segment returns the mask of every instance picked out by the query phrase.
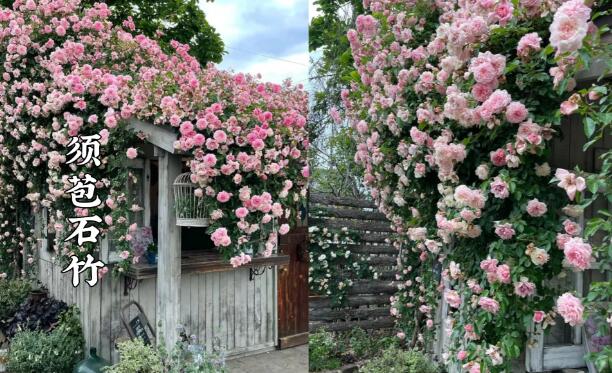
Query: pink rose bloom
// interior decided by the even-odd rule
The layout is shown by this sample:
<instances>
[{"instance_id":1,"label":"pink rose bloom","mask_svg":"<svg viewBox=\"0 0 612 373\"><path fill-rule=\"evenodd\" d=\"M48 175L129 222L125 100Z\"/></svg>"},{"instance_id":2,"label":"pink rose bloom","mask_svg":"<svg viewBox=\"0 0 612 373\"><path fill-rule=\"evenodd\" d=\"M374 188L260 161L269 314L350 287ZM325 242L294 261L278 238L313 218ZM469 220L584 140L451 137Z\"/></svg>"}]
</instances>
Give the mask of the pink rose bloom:
<instances>
[{"instance_id":1,"label":"pink rose bloom","mask_svg":"<svg viewBox=\"0 0 612 373\"><path fill-rule=\"evenodd\" d=\"M218 228L212 233L211 238L215 246L222 246L226 247L230 245L231 243L231 239L228 235L227 229L222 227Z\"/></svg>"},{"instance_id":2,"label":"pink rose bloom","mask_svg":"<svg viewBox=\"0 0 612 373\"><path fill-rule=\"evenodd\" d=\"M451 307L458 309L460 307L461 303L461 298L457 292L458 291L452 290L446 290L445 295L445 299Z\"/></svg>"},{"instance_id":3,"label":"pink rose bloom","mask_svg":"<svg viewBox=\"0 0 612 373\"><path fill-rule=\"evenodd\" d=\"M475 100L482 102L486 101L486 100L491 94L493 90L492 89L490 85L478 83L472 87L471 93Z\"/></svg>"},{"instance_id":4,"label":"pink rose bloom","mask_svg":"<svg viewBox=\"0 0 612 373\"><path fill-rule=\"evenodd\" d=\"M555 177L560 181L557 185L565 190L567 194L569 199L573 201L575 197L576 192L583 191L586 187L586 183L584 178L578 177L574 174L564 169L559 168L556 170Z\"/></svg>"},{"instance_id":5,"label":"pink rose bloom","mask_svg":"<svg viewBox=\"0 0 612 373\"><path fill-rule=\"evenodd\" d=\"M406 336L404 332L399 332L396 335L400 340L404 340Z\"/></svg>"},{"instance_id":6,"label":"pink rose bloom","mask_svg":"<svg viewBox=\"0 0 612 373\"><path fill-rule=\"evenodd\" d=\"M536 323L540 323L544 320L545 314L546 316L545 312L537 310L538 311L534 311L533 320Z\"/></svg>"},{"instance_id":7,"label":"pink rose bloom","mask_svg":"<svg viewBox=\"0 0 612 373\"><path fill-rule=\"evenodd\" d=\"M499 149L495 151L490 153L490 157L491 161L494 165L499 167L507 165L506 164L506 154L504 150L503 149Z\"/></svg>"},{"instance_id":8,"label":"pink rose bloom","mask_svg":"<svg viewBox=\"0 0 612 373\"><path fill-rule=\"evenodd\" d=\"M537 199L534 199L529 201L527 205L527 209L526 209L528 214L533 217L539 217L543 215L547 212L547 207L545 203L541 202Z\"/></svg>"},{"instance_id":9,"label":"pink rose bloom","mask_svg":"<svg viewBox=\"0 0 612 373\"><path fill-rule=\"evenodd\" d=\"M122 251L119 255L120 258L124 260L127 260L128 259L130 255L129 251Z\"/></svg>"},{"instance_id":10,"label":"pink rose bloom","mask_svg":"<svg viewBox=\"0 0 612 373\"><path fill-rule=\"evenodd\" d=\"M570 293L565 293L558 298L556 303L558 312L564 319L564 321L572 326L581 325L583 322L583 316L584 308L582 304L580 299L574 296Z\"/></svg>"},{"instance_id":11,"label":"pink rose bloom","mask_svg":"<svg viewBox=\"0 0 612 373\"><path fill-rule=\"evenodd\" d=\"M515 234L515 230L513 228L512 224L506 223L502 224L498 224L495 229L495 233L503 240L508 240L512 238Z\"/></svg>"},{"instance_id":12,"label":"pink rose bloom","mask_svg":"<svg viewBox=\"0 0 612 373\"><path fill-rule=\"evenodd\" d=\"M202 189L200 188L196 188L194 191L194 195L199 198L203 197L204 193Z\"/></svg>"},{"instance_id":13,"label":"pink rose bloom","mask_svg":"<svg viewBox=\"0 0 612 373\"><path fill-rule=\"evenodd\" d=\"M510 268L507 264L503 264L499 266L498 266L496 270L496 276L498 280L502 283L506 283L507 284L511 282L511 275Z\"/></svg>"},{"instance_id":14,"label":"pink rose bloom","mask_svg":"<svg viewBox=\"0 0 612 373\"><path fill-rule=\"evenodd\" d=\"M509 122L514 123L519 123L523 121L527 118L528 112L526 108L522 103L514 101L510 103L506 109L506 118Z\"/></svg>"},{"instance_id":15,"label":"pink rose bloom","mask_svg":"<svg viewBox=\"0 0 612 373\"><path fill-rule=\"evenodd\" d=\"M499 311L499 303L495 300L491 298L487 297L480 297L478 304L480 306L486 311L495 314Z\"/></svg>"},{"instance_id":16,"label":"pink rose bloom","mask_svg":"<svg viewBox=\"0 0 612 373\"><path fill-rule=\"evenodd\" d=\"M579 106L577 103L570 100L566 100L560 104L560 112L564 115L570 115L574 113L578 108Z\"/></svg>"},{"instance_id":17,"label":"pink rose bloom","mask_svg":"<svg viewBox=\"0 0 612 373\"><path fill-rule=\"evenodd\" d=\"M531 295L535 292L535 285L533 282L529 282L527 277L521 277L519 282L515 282L514 285L514 290L515 294L519 296L524 298Z\"/></svg>"},{"instance_id":18,"label":"pink rose bloom","mask_svg":"<svg viewBox=\"0 0 612 373\"><path fill-rule=\"evenodd\" d=\"M581 233L581 229L580 225L573 221L569 219L565 219L563 223L564 229L567 234L572 236L576 236Z\"/></svg>"},{"instance_id":19,"label":"pink rose bloom","mask_svg":"<svg viewBox=\"0 0 612 373\"><path fill-rule=\"evenodd\" d=\"M216 198L219 202L223 203L228 202L231 196L231 194L225 191L222 191L218 193Z\"/></svg>"},{"instance_id":20,"label":"pink rose bloom","mask_svg":"<svg viewBox=\"0 0 612 373\"><path fill-rule=\"evenodd\" d=\"M565 244L573 237L569 236L571 235L558 233L556 238L556 242L557 246L560 250L564 250Z\"/></svg>"},{"instance_id":21,"label":"pink rose bloom","mask_svg":"<svg viewBox=\"0 0 612 373\"><path fill-rule=\"evenodd\" d=\"M138 155L138 153L136 149L131 147L127 149L126 154L129 159L135 159Z\"/></svg>"},{"instance_id":22,"label":"pink rose bloom","mask_svg":"<svg viewBox=\"0 0 612 373\"><path fill-rule=\"evenodd\" d=\"M517 46L517 55L521 57L527 57L530 53L534 52L538 52L541 48L540 44L542 40L536 32L532 32L534 33L529 33L523 36L520 40Z\"/></svg>"},{"instance_id":23,"label":"pink rose bloom","mask_svg":"<svg viewBox=\"0 0 612 373\"><path fill-rule=\"evenodd\" d=\"M486 272L496 272L497 268L498 261L497 259L493 259L487 258L489 259L482 260L480 263L480 268L484 270Z\"/></svg>"},{"instance_id":24,"label":"pink rose bloom","mask_svg":"<svg viewBox=\"0 0 612 373\"><path fill-rule=\"evenodd\" d=\"M462 361L463 360L467 357L468 354L467 353L465 350L460 350L457 354L456 356L458 360Z\"/></svg>"},{"instance_id":25,"label":"pink rose bloom","mask_svg":"<svg viewBox=\"0 0 612 373\"><path fill-rule=\"evenodd\" d=\"M245 207L241 207L237 209L236 208L235 215L240 219L241 219L245 218L248 214L249 213L248 209L244 208Z\"/></svg>"},{"instance_id":26,"label":"pink rose bloom","mask_svg":"<svg viewBox=\"0 0 612 373\"><path fill-rule=\"evenodd\" d=\"M425 164L421 163L417 163L415 166L414 175L415 173L415 178L420 178L424 176L426 171L426 167Z\"/></svg>"},{"instance_id":27,"label":"pink rose bloom","mask_svg":"<svg viewBox=\"0 0 612 373\"><path fill-rule=\"evenodd\" d=\"M289 225L287 224L282 224L279 228L278 234L279 233L280 235L284 235L288 233L290 229Z\"/></svg>"},{"instance_id":28,"label":"pink rose bloom","mask_svg":"<svg viewBox=\"0 0 612 373\"><path fill-rule=\"evenodd\" d=\"M570 0L562 5L557 11L549 28L551 33L550 40L551 45L560 53L576 51L582 46L582 42L588 31L588 20L590 16L591 9L584 4L583 0Z\"/></svg>"},{"instance_id":29,"label":"pink rose bloom","mask_svg":"<svg viewBox=\"0 0 612 373\"><path fill-rule=\"evenodd\" d=\"M570 239L565 243L564 248L564 252L565 258L570 265L579 270L585 270L589 268L591 264L592 258L592 249L591 245L583 241L583 238L575 237Z\"/></svg>"},{"instance_id":30,"label":"pink rose bloom","mask_svg":"<svg viewBox=\"0 0 612 373\"><path fill-rule=\"evenodd\" d=\"M496 198L504 199L508 197L509 195L508 184L505 182L499 177L495 177L492 183L490 184L491 192Z\"/></svg>"},{"instance_id":31,"label":"pink rose bloom","mask_svg":"<svg viewBox=\"0 0 612 373\"><path fill-rule=\"evenodd\" d=\"M301 173L304 178L308 178L310 177L310 173L309 166L304 166L301 171Z\"/></svg>"}]
</instances>

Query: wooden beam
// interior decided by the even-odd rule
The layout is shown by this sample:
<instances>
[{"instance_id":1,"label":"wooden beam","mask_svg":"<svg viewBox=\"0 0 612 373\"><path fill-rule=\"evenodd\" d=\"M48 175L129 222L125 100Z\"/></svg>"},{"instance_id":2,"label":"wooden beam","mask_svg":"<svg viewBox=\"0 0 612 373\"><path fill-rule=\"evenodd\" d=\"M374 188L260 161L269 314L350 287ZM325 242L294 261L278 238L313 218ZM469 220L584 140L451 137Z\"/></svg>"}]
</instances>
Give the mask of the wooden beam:
<instances>
[{"instance_id":1,"label":"wooden beam","mask_svg":"<svg viewBox=\"0 0 612 373\"><path fill-rule=\"evenodd\" d=\"M130 128L137 132L142 132L147 135L147 141L171 154L176 154L177 152L173 145L178 138L178 133L167 128L136 119L130 119L128 126Z\"/></svg>"},{"instance_id":2,"label":"wooden beam","mask_svg":"<svg viewBox=\"0 0 612 373\"><path fill-rule=\"evenodd\" d=\"M180 322L181 251L181 230L176 224L176 219L174 207L174 198L172 187L175 178L180 174L182 165L180 157L174 156L168 152L161 151L159 159L159 173L158 214L158 260L157 283L157 314L158 336L162 335L167 347L171 348L177 340L177 333L176 329Z\"/></svg>"}]
</instances>

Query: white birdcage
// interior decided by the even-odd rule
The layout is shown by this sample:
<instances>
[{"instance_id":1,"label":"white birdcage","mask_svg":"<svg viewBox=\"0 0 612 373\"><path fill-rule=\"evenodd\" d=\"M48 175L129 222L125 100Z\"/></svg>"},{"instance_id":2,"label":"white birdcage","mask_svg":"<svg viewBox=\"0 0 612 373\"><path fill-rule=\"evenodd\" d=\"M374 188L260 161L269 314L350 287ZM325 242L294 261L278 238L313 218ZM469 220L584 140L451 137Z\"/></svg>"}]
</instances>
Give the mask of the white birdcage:
<instances>
[{"instance_id":1,"label":"white birdcage","mask_svg":"<svg viewBox=\"0 0 612 373\"><path fill-rule=\"evenodd\" d=\"M181 173L175 180L173 184L174 200L176 219L176 225L180 226L197 227L205 227L209 225L208 216L204 198L195 196L195 190L198 186L192 182L190 178L190 173Z\"/></svg>"}]
</instances>

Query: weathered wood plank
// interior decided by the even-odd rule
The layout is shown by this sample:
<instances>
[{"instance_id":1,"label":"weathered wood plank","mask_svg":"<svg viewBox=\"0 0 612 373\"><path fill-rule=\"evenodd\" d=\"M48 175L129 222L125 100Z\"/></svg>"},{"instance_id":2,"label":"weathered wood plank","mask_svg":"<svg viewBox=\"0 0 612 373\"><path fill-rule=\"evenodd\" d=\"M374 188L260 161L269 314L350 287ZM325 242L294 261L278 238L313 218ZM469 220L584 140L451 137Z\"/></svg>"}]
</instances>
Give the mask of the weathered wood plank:
<instances>
[{"instance_id":1,"label":"weathered wood plank","mask_svg":"<svg viewBox=\"0 0 612 373\"><path fill-rule=\"evenodd\" d=\"M175 154L174 142L178 139L178 133L161 126L159 126L133 118L129 122L129 128L130 128L137 132L144 132L147 136L147 141L156 146L171 154Z\"/></svg>"},{"instance_id":2,"label":"weathered wood plank","mask_svg":"<svg viewBox=\"0 0 612 373\"><path fill-rule=\"evenodd\" d=\"M375 329L380 329L391 328L395 325L395 320L391 317L387 317L374 320L366 320L348 321L331 323L319 322L310 322L309 327L310 331L315 331L321 328L330 331L343 331L352 329L356 327L359 327L366 330Z\"/></svg>"},{"instance_id":3,"label":"weathered wood plank","mask_svg":"<svg viewBox=\"0 0 612 373\"><path fill-rule=\"evenodd\" d=\"M358 208L352 208L332 206L318 206L313 208L313 209L317 211L311 213L314 217L318 216L329 217L344 219L356 219L360 220L381 221L388 222L386 216L382 213L378 211L366 210Z\"/></svg>"},{"instance_id":4,"label":"weathered wood plank","mask_svg":"<svg viewBox=\"0 0 612 373\"><path fill-rule=\"evenodd\" d=\"M390 296L386 294L380 295L351 295L347 296L347 307L356 307L370 305L385 305L390 303ZM309 309L326 308L331 308L331 299L326 297L316 296L310 296L309 299Z\"/></svg>"},{"instance_id":5,"label":"weathered wood plank","mask_svg":"<svg viewBox=\"0 0 612 373\"><path fill-rule=\"evenodd\" d=\"M157 323L163 323L159 329L165 340L166 346L173 346L177 338L176 328L179 323L180 311L181 257L181 231L176 225L176 217L174 211L174 196L172 192L172 185L176 177L180 174L182 165L180 157L173 156L167 152L161 151L158 159L159 165L158 222L158 227L164 227L158 231L158 248L157 299Z\"/></svg>"},{"instance_id":6,"label":"weathered wood plank","mask_svg":"<svg viewBox=\"0 0 612 373\"><path fill-rule=\"evenodd\" d=\"M390 222L360 220L338 219L309 218L309 223L312 226L325 227L333 229L339 229L346 228L354 230L374 232L379 232L392 233L393 231L390 226Z\"/></svg>"},{"instance_id":7,"label":"weathered wood plank","mask_svg":"<svg viewBox=\"0 0 612 373\"><path fill-rule=\"evenodd\" d=\"M359 199L346 197L338 197L327 194L312 192L309 197L309 202L316 204L331 205L346 206L364 208L377 209L376 205L371 201L363 199Z\"/></svg>"},{"instance_id":8,"label":"weathered wood plank","mask_svg":"<svg viewBox=\"0 0 612 373\"><path fill-rule=\"evenodd\" d=\"M389 316L391 310L387 307L380 307L378 308L368 308L346 309L337 309L333 310L327 309L314 309L309 312L309 319L312 321L325 321L329 322L333 321L340 320L367 319Z\"/></svg>"},{"instance_id":9,"label":"weathered wood plank","mask_svg":"<svg viewBox=\"0 0 612 373\"><path fill-rule=\"evenodd\" d=\"M368 281L360 281L356 282L350 287L348 292L350 295L361 294L376 294L378 293L393 294L397 291L397 287L392 283L388 281L374 280L370 280Z\"/></svg>"}]
</instances>

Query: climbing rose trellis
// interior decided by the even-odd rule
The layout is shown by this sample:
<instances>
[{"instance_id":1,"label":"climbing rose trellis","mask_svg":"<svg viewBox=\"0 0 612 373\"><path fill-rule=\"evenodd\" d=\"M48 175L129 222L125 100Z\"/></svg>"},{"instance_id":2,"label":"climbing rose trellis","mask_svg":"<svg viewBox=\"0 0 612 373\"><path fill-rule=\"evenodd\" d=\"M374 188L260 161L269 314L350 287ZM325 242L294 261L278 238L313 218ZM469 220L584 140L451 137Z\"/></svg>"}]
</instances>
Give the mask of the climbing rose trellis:
<instances>
[{"instance_id":1,"label":"climbing rose trellis","mask_svg":"<svg viewBox=\"0 0 612 373\"><path fill-rule=\"evenodd\" d=\"M156 42L142 35L133 35L134 25L128 18L120 27L109 22L110 9L102 2L84 10L78 0L16 0L13 9L0 9L0 152L0 233L4 238L0 244L0 265L15 262L32 234L24 225L23 212L30 208L35 211L43 207L49 210L49 232L55 234L54 251L58 256L81 255L97 250L94 246L76 247L62 241L73 228L66 225L66 217L96 215L103 218L101 229L114 239L125 260L116 269L122 272L143 253L131 252L130 242L139 228L129 219L142 208L133 202L124 187L137 179L125 167L125 159L137 157L142 140L127 128L128 120L134 118L175 129L181 135L175 146L192 157L188 163L197 198L203 198L210 212L212 240L234 265L246 264L252 257L242 252L240 244L263 235L267 243L260 254L269 256L277 237L271 225L280 218L293 219L306 191L308 138L305 130L307 97L300 85L263 83L251 76L220 71L213 66L203 67L190 55L187 46L173 42L174 54L165 54ZM66 165L66 146L72 136L100 134L102 166L85 170L97 179L97 192L104 204L89 211L73 208L65 191L71 186L67 177L76 170L75 165ZM290 227L284 223L277 231L284 235Z\"/></svg>"},{"instance_id":2,"label":"climbing rose trellis","mask_svg":"<svg viewBox=\"0 0 612 373\"><path fill-rule=\"evenodd\" d=\"M357 17L355 30L347 32L357 70L350 88L342 92L345 109L359 141L354 160L364 168L364 180L378 204L402 238L395 243L402 251L397 279L398 287L391 312L397 319L398 338L411 334L413 344L425 346L434 338L434 314L442 296L452 310L443 325L451 340L446 362L470 372L495 372L507 370L512 358L517 358L529 339L528 328L531 322L550 325L558 313L572 326L584 322L582 301L571 293L560 294L550 281L591 267L597 257L590 244L580 237L581 207L571 203L584 192L586 180L567 170L552 170L546 161L550 154L550 140L558 134L561 118L576 111L580 99L570 95L576 84L574 74L588 66L591 58L601 52L601 32L591 21L597 15L581 1L505 0L418 1L410 0L363 1L368 13Z\"/></svg>"}]
</instances>

